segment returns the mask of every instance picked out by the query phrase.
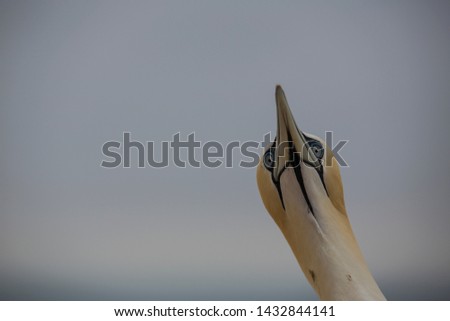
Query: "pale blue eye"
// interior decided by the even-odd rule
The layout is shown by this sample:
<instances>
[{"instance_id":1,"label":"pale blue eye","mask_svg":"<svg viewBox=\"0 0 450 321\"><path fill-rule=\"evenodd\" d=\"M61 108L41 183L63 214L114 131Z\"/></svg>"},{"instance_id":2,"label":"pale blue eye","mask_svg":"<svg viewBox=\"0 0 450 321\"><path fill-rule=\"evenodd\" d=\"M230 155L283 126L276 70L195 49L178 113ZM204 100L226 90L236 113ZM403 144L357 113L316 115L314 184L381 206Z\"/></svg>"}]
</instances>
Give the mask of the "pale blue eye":
<instances>
[{"instance_id":1,"label":"pale blue eye","mask_svg":"<svg viewBox=\"0 0 450 321\"><path fill-rule=\"evenodd\" d=\"M322 158L324 154L324 149L321 143L317 141L309 141L309 146L312 151L314 154L318 159L322 159Z\"/></svg>"},{"instance_id":2,"label":"pale blue eye","mask_svg":"<svg viewBox=\"0 0 450 321\"><path fill-rule=\"evenodd\" d=\"M273 169L275 166L275 149L272 147L268 149L264 155L264 160L263 158L264 166L268 169Z\"/></svg>"}]
</instances>

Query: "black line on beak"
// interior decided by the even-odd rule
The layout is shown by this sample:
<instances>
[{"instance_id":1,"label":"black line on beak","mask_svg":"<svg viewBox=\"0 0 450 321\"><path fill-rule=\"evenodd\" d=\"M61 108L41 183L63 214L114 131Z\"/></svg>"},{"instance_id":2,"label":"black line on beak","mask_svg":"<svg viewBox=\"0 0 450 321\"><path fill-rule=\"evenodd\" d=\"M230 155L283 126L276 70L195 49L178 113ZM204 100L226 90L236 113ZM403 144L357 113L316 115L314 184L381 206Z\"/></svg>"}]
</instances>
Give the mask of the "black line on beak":
<instances>
[{"instance_id":1,"label":"black line on beak","mask_svg":"<svg viewBox=\"0 0 450 321\"><path fill-rule=\"evenodd\" d=\"M328 196L329 196L326 185L325 186L324 177L324 171L322 163L321 164L318 168L316 166L315 168L318 174L327 195ZM312 138L309 137L303 133L304 137L305 137L306 141L308 144L308 146L311 141L317 141ZM324 147L322 146L322 148L326 148ZM310 148L310 146L307 147Z\"/></svg>"},{"instance_id":2,"label":"black line on beak","mask_svg":"<svg viewBox=\"0 0 450 321\"><path fill-rule=\"evenodd\" d=\"M277 189L277 191L279 195L279 197L281 201L283 209L285 210L285 206L283 197L281 188L280 183L281 182L275 182L273 179L273 175L272 177L273 183L274 183Z\"/></svg>"},{"instance_id":3,"label":"black line on beak","mask_svg":"<svg viewBox=\"0 0 450 321\"><path fill-rule=\"evenodd\" d=\"M301 170L300 159L295 154L294 159L295 166L294 168L294 172L297 180L301 188L302 193L313 216L315 217L315 216L312 205L309 199L304 182Z\"/></svg>"},{"instance_id":4,"label":"black line on beak","mask_svg":"<svg viewBox=\"0 0 450 321\"><path fill-rule=\"evenodd\" d=\"M316 217L315 216L312 205L309 199L303 179L302 173L301 170L301 160L292 143L292 138L289 133L288 136L291 145L291 149L293 154L293 166L295 175L298 182L300 186L303 196L306 201L310 211L314 217Z\"/></svg>"},{"instance_id":5,"label":"black line on beak","mask_svg":"<svg viewBox=\"0 0 450 321\"><path fill-rule=\"evenodd\" d=\"M283 197L280 183L280 179L277 182L275 179L273 173L273 169L271 169L271 176L273 184L275 185L280 199L282 204L283 209L285 210L285 206ZM270 148L276 148L276 139L277 139L276 137ZM280 173L279 179L281 176L281 175L283 172L285 168L284 167ZM275 162L277 161L276 159Z\"/></svg>"}]
</instances>

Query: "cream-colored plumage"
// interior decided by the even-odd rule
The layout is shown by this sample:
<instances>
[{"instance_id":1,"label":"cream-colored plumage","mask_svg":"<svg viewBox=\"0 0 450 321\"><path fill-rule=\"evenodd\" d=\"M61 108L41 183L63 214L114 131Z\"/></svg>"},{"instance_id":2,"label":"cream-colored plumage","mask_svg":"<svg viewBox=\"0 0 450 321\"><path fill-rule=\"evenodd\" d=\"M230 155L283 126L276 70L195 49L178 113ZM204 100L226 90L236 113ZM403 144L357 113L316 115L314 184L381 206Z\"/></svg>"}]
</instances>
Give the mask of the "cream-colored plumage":
<instances>
[{"instance_id":1,"label":"cream-colored plumage","mask_svg":"<svg viewBox=\"0 0 450 321\"><path fill-rule=\"evenodd\" d=\"M331 150L322 139L299 130L292 115L282 88L277 85L276 92L277 117L278 121L277 137L274 143L265 149L257 170L257 178L258 186L264 205L284 235L309 282L321 299L326 300L386 300L369 270L353 233L346 211L339 166Z\"/></svg>"}]
</instances>

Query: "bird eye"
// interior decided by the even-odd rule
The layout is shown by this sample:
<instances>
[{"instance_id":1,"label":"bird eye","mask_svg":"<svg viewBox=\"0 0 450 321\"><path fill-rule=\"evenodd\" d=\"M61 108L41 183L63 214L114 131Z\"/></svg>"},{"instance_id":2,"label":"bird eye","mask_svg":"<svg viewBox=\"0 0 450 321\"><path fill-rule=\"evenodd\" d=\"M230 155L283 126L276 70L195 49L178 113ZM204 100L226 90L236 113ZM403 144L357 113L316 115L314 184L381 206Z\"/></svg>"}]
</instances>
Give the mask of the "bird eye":
<instances>
[{"instance_id":1,"label":"bird eye","mask_svg":"<svg viewBox=\"0 0 450 321\"><path fill-rule=\"evenodd\" d=\"M324 149L320 142L316 141L310 141L309 144L310 149L311 149L314 154L318 159L322 159L322 158L324 154Z\"/></svg>"},{"instance_id":2,"label":"bird eye","mask_svg":"<svg viewBox=\"0 0 450 321\"><path fill-rule=\"evenodd\" d=\"M275 148L272 147L268 149L264 155L263 162L264 162L264 166L268 169L273 169L275 166Z\"/></svg>"}]
</instances>

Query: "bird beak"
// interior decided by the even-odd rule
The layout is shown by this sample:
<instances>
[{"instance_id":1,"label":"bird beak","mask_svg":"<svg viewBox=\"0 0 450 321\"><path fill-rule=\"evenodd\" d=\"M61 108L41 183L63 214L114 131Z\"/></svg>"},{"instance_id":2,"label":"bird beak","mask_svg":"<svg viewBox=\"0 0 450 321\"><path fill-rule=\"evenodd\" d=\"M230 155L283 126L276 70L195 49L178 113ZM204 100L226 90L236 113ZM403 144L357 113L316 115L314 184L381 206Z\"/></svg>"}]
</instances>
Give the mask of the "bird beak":
<instances>
[{"instance_id":1,"label":"bird beak","mask_svg":"<svg viewBox=\"0 0 450 321\"><path fill-rule=\"evenodd\" d=\"M302 162L313 167L317 168L320 166L320 162L309 147L302 132L298 128L293 117L283 90L280 85L276 85L276 91L277 121L276 158L275 167L273 173L274 179L278 182L282 172L285 168L292 164L294 160L294 153L296 153Z\"/></svg>"}]
</instances>

